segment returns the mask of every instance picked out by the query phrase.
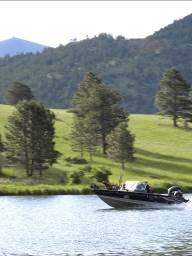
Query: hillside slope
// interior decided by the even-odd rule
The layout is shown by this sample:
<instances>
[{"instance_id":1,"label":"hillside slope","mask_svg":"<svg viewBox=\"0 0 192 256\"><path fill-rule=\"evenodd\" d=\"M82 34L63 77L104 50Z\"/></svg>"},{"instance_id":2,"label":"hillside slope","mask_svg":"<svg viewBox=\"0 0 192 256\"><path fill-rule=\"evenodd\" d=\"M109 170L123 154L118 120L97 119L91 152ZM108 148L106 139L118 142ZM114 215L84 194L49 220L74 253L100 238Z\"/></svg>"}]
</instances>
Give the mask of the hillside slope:
<instances>
[{"instance_id":1,"label":"hillside slope","mask_svg":"<svg viewBox=\"0 0 192 256\"><path fill-rule=\"evenodd\" d=\"M124 180L148 180L153 187L158 191L166 190L170 185L177 184L185 188L185 191L192 191L192 148L191 144L192 138L192 134L191 130L185 130L181 128L174 129L169 119L163 119L154 115L131 115L130 120L130 131L135 134L136 138L135 144L136 150L136 158L135 162L126 164L126 168L124 176ZM21 191L25 190L29 192L38 191L53 193L65 193L63 191L70 193L80 191L87 188L94 181L90 178L81 185L70 185L71 181L65 184L65 174L69 175L74 171L79 171L88 166L92 166L92 171L88 175L89 177L93 175L93 170L97 168L104 167L112 171L111 182L118 183L120 172L120 163L112 161L104 157L98 152L93 158L93 162L89 162L87 166L68 163L65 159L68 157L78 156L78 153L74 153L71 149L69 136L72 119L72 114L64 110L54 110L57 118L56 127L56 147L62 154L57 164L56 164L44 174L43 178L26 178L25 173L23 169L12 166L4 168L4 176L0 178L0 193L3 188L6 191ZM0 132L4 134L5 130L4 126L8 116L14 110L11 106L0 105L0 112L3 113L0 117ZM85 157L89 161L89 156Z\"/></svg>"},{"instance_id":2,"label":"hillside slope","mask_svg":"<svg viewBox=\"0 0 192 256\"><path fill-rule=\"evenodd\" d=\"M154 97L158 87L159 81L163 72L172 67L178 68L189 82L192 82L192 61L191 57L192 53L192 14L183 19L179 20L144 39L135 39L128 40L120 36L116 38L106 34L101 34L97 37L76 42L72 42L65 46L61 45L55 49L49 48L44 51L40 54L31 54L16 56L11 58L7 57L0 60L0 103L6 102L4 96L7 89L11 82L18 80L25 82L30 86L36 97L46 105L50 107L65 108L70 106L71 99L85 73L91 71L101 78L103 82L121 91L124 96L124 106L132 113L152 113L155 111L154 102Z\"/></svg>"}]
</instances>

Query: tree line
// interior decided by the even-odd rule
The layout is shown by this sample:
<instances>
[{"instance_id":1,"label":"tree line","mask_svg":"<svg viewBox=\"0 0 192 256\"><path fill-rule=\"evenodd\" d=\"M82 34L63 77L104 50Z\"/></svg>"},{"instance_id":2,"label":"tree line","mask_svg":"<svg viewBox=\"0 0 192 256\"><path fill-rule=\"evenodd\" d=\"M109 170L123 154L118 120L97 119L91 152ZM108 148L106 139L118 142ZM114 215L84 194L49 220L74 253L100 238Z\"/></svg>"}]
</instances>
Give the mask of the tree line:
<instances>
[{"instance_id":1,"label":"tree line","mask_svg":"<svg viewBox=\"0 0 192 256\"><path fill-rule=\"evenodd\" d=\"M92 161L93 153L100 148L102 149L102 154L121 162L122 168L125 168L125 161L133 161L134 149L133 145L134 141L134 136L128 130L128 113L124 111L121 105L121 96L118 92L103 84L101 80L96 77L93 73L89 72L85 76L78 89L73 99L72 108L74 119L71 135L71 145L74 151L79 151L82 158L85 151L89 152L91 162ZM50 110L44 107L41 103L37 102L29 87L21 82L14 82L7 92L7 99L10 104L15 105L15 110L8 118L4 142L0 141L0 151L5 153L7 161L20 164L25 168L27 177L33 176L35 171L39 171L40 177L46 169L56 162L61 153L55 150L55 114Z\"/></svg>"},{"instance_id":2,"label":"tree line","mask_svg":"<svg viewBox=\"0 0 192 256\"><path fill-rule=\"evenodd\" d=\"M93 159L93 155L98 151L105 156L117 161L121 163L122 170L124 169L126 161L134 161L134 142L135 138L128 128L129 120L129 116L128 112L124 110L121 103L122 97L118 91L106 85L92 72L88 72L84 77L80 84L78 89L75 94L72 101L73 123L71 131L71 146L74 151L79 153L81 158L84 158L85 152L88 152L91 162ZM24 166L27 176L33 176L36 170L41 176L44 171L56 162L61 153L55 150L55 113L36 101L34 96L28 86L20 82L14 82L12 86L7 92L7 99L10 104L15 105L15 110L9 118L6 127L5 138L3 142L0 135L0 173L2 170L3 161L2 154L6 155L7 161L17 163ZM178 127L178 120L183 120L186 127L192 120L192 109L191 86L183 77L179 71L173 68L164 73L160 82L160 86L155 98L155 104L161 115L171 116L174 127Z\"/></svg>"},{"instance_id":3,"label":"tree line","mask_svg":"<svg viewBox=\"0 0 192 256\"><path fill-rule=\"evenodd\" d=\"M127 40L121 36L114 38L110 35L106 34L101 34L96 37L78 42L72 42L64 46L61 45L55 49L47 48L42 54L21 54L14 57L7 56L0 59L0 102L5 103L3 96L7 89L7 85L17 79L29 85L32 89L35 96L46 106L53 108L69 108L71 99L75 92L78 84L82 79L85 73L90 70L99 75L106 83L114 87L117 85L124 97L124 107L131 113L155 113L153 100L156 93L161 74L174 65L181 70L188 80L192 82L192 70L190 57L192 53L191 40L191 26L192 20L191 15L157 32L153 35L144 39Z\"/></svg>"}]
</instances>

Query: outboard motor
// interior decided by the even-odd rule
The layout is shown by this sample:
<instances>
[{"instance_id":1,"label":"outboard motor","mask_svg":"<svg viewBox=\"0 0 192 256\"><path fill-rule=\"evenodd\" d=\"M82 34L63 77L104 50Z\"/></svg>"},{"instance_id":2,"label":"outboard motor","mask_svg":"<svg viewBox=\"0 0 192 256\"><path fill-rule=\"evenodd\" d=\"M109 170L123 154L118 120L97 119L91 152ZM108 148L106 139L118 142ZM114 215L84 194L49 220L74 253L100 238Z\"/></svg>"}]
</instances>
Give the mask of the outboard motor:
<instances>
[{"instance_id":1,"label":"outboard motor","mask_svg":"<svg viewBox=\"0 0 192 256\"><path fill-rule=\"evenodd\" d=\"M183 197L183 194L180 187L178 186L173 186L169 188L168 191L168 196L171 196L177 199L183 201L181 202L186 202L190 201L186 199Z\"/></svg>"},{"instance_id":2,"label":"outboard motor","mask_svg":"<svg viewBox=\"0 0 192 256\"><path fill-rule=\"evenodd\" d=\"M175 196L176 197L182 195L181 188L178 186L173 186L169 188L168 191L168 196Z\"/></svg>"},{"instance_id":3,"label":"outboard motor","mask_svg":"<svg viewBox=\"0 0 192 256\"><path fill-rule=\"evenodd\" d=\"M181 191L175 191L173 194L174 197L181 198L183 197L183 195Z\"/></svg>"}]
</instances>

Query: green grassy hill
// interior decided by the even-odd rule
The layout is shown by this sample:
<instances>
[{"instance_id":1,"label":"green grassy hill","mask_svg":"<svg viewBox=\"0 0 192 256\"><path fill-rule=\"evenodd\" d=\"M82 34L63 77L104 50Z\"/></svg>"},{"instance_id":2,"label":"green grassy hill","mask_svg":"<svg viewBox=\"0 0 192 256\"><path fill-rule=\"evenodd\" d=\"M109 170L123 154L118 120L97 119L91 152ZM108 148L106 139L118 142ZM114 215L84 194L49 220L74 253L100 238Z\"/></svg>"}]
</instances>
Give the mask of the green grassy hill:
<instances>
[{"instance_id":1,"label":"green grassy hill","mask_svg":"<svg viewBox=\"0 0 192 256\"><path fill-rule=\"evenodd\" d=\"M165 190L171 185L176 184L180 185L187 191L192 191L192 129L173 128L170 120L153 115L130 115L130 129L136 137L135 145L136 151L136 159L134 163L127 163L124 178L126 180L148 180L155 191L161 191ZM25 171L20 167L11 166L3 168L3 174L0 178L0 193L9 194L30 194L75 193L88 193L92 172L88 173L87 178L83 184L79 185L71 185L70 178L65 184L67 172L68 176L75 170L79 171L87 165L70 164L64 160L68 157L78 156L78 153L72 151L70 144L70 130L72 119L72 114L65 110L54 110L57 118L56 125L56 147L62 154L57 164L45 172L41 179L38 175L32 178L26 178ZM118 183L120 172L120 164L104 157L99 152L93 157L93 161L87 164L92 167L92 170L96 168L103 167L109 169L113 173L109 180L113 183ZM0 132L4 135L7 118L13 110L12 106L0 105ZM88 154L85 158L89 161Z\"/></svg>"}]
</instances>

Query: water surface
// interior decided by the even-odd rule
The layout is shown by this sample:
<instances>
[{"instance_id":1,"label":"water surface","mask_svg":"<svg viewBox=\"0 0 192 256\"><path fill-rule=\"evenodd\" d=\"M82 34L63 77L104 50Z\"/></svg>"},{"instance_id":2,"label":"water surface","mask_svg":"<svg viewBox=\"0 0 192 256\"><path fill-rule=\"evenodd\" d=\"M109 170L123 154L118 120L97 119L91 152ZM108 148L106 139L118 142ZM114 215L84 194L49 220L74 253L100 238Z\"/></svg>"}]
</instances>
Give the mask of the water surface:
<instances>
[{"instance_id":1,"label":"water surface","mask_svg":"<svg viewBox=\"0 0 192 256\"><path fill-rule=\"evenodd\" d=\"M163 255L192 255L192 204L190 203L185 207L170 207L169 209L127 210L117 210L109 207L94 195L84 196L70 196L41 196L37 197L25 196L0 197L0 256L28 256L26 255L35 256L81 256L104 256L127 255L139 256L142 255L148 256ZM189 199L192 195L186 195Z\"/></svg>"}]
</instances>

